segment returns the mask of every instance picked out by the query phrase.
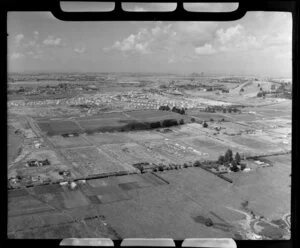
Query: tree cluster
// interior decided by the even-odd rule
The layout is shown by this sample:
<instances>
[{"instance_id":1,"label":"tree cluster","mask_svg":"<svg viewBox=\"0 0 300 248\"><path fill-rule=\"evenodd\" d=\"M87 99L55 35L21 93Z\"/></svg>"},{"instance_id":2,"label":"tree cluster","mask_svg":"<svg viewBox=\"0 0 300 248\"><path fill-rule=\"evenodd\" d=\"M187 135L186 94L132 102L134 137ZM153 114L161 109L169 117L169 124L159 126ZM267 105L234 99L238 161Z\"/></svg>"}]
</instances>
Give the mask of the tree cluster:
<instances>
[{"instance_id":1,"label":"tree cluster","mask_svg":"<svg viewBox=\"0 0 300 248\"><path fill-rule=\"evenodd\" d=\"M246 164L242 163L241 162L241 157L239 153L237 152L234 157L232 152L229 148L224 155L220 155L217 162L223 165L223 164L228 167L230 166L230 169L235 172L239 171L239 166L240 168L240 170L244 170L246 168Z\"/></svg>"},{"instance_id":2,"label":"tree cluster","mask_svg":"<svg viewBox=\"0 0 300 248\"><path fill-rule=\"evenodd\" d=\"M185 110L186 109L182 108L181 109L174 106L172 109L168 106L161 106L160 105L159 110L168 111L170 111L184 115L185 114Z\"/></svg>"},{"instance_id":3,"label":"tree cluster","mask_svg":"<svg viewBox=\"0 0 300 248\"><path fill-rule=\"evenodd\" d=\"M159 110L167 111L170 111L170 107L168 106L161 106L160 105Z\"/></svg>"},{"instance_id":4,"label":"tree cluster","mask_svg":"<svg viewBox=\"0 0 300 248\"><path fill-rule=\"evenodd\" d=\"M208 107L210 106L206 107L204 111L206 112L215 113L216 111L215 107Z\"/></svg>"},{"instance_id":5,"label":"tree cluster","mask_svg":"<svg viewBox=\"0 0 300 248\"><path fill-rule=\"evenodd\" d=\"M185 109L183 108L180 109L180 108L173 107L172 110L172 112L174 112L184 115L185 113Z\"/></svg>"},{"instance_id":6,"label":"tree cluster","mask_svg":"<svg viewBox=\"0 0 300 248\"><path fill-rule=\"evenodd\" d=\"M229 165L231 163L232 166L236 166L240 164L241 160L241 157L239 153L237 152L234 157L233 159L233 153L231 149L228 149L224 155L220 155L218 159L218 163L221 164L225 164Z\"/></svg>"},{"instance_id":7,"label":"tree cluster","mask_svg":"<svg viewBox=\"0 0 300 248\"><path fill-rule=\"evenodd\" d=\"M261 93L261 91L257 93L257 97L265 97L266 93L262 91Z\"/></svg>"}]
</instances>

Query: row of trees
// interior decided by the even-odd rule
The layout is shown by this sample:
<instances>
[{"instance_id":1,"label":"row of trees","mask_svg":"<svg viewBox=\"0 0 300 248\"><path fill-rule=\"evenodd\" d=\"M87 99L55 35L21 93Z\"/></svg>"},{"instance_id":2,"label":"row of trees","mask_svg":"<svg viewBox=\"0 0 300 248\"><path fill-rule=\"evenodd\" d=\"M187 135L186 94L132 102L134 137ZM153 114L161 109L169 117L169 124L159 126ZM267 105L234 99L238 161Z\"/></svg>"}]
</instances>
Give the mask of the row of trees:
<instances>
[{"instance_id":1,"label":"row of trees","mask_svg":"<svg viewBox=\"0 0 300 248\"><path fill-rule=\"evenodd\" d=\"M183 115L185 114L185 110L186 109L182 108L181 109L174 106L172 109L167 105L168 106L161 106L160 105L159 110L168 111L170 111L178 113Z\"/></svg>"},{"instance_id":2,"label":"row of trees","mask_svg":"<svg viewBox=\"0 0 300 248\"><path fill-rule=\"evenodd\" d=\"M235 113L239 112L240 114L241 110L236 107L230 106L226 107L222 106L217 106L211 107L213 106L209 106L204 109L204 112L215 113L218 111L223 111L223 113L226 113L228 111L229 113L233 112Z\"/></svg>"}]
</instances>

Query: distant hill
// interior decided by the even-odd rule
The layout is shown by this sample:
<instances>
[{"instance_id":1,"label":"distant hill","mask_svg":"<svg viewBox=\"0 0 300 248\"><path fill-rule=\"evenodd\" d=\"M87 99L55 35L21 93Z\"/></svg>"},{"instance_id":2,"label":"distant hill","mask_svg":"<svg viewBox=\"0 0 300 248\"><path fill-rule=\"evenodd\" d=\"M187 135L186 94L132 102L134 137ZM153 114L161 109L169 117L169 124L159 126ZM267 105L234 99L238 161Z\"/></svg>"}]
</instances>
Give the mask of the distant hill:
<instances>
[{"instance_id":1,"label":"distant hill","mask_svg":"<svg viewBox=\"0 0 300 248\"><path fill-rule=\"evenodd\" d=\"M193 73L189 76L194 77L200 77L204 76L204 72L199 73L201 74L197 73L193 72L195 73Z\"/></svg>"}]
</instances>

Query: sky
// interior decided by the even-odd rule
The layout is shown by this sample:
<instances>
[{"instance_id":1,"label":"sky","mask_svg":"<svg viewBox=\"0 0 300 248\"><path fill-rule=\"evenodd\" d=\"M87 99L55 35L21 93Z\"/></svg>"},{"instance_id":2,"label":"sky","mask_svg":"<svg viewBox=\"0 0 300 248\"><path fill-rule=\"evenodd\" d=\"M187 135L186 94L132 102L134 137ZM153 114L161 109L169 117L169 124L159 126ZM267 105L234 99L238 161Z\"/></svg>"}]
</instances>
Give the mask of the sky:
<instances>
[{"instance_id":1,"label":"sky","mask_svg":"<svg viewBox=\"0 0 300 248\"><path fill-rule=\"evenodd\" d=\"M176 22L156 21L90 22L67 22L58 20L49 12L9 12L7 25L8 35L8 72L105 72L170 73L189 74L193 72L211 74L234 75L256 75L280 77L291 77L292 65L292 17L290 13L278 12L249 12L241 20L226 22ZM133 5L127 6L127 10L140 11L148 9L164 11L171 6L161 5L153 3L146 5ZM228 10L228 6L219 3L214 5L195 5L191 4L188 9L218 11Z\"/></svg>"}]
</instances>

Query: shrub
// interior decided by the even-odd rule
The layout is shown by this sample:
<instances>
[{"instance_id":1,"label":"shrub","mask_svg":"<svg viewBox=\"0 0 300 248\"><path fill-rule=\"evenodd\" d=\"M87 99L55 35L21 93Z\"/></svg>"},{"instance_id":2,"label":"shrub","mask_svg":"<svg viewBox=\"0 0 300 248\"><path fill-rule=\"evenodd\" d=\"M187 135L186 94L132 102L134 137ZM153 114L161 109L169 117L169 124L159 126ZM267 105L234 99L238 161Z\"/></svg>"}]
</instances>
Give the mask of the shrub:
<instances>
[{"instance_id":1,"label":"shrub","mask_svg":"<svg viewBox=\"0 0 300 248\"><path fill-rule=\"evenodd\" d=\"M210 121L213 122L215 120L212 118L210 118Z\"/></svg>"},{"instance_id":2,"label":"shrub","mask_svg":"<svg viewBox=\"0 0 300 248\"><path fill-rule=\"evenodd\" d=\"M160 128L161 127L161 123L159 122L152 122L151 124L150 122L150 127L153 128Z\"/></svg>"},{"instance_id":3,"label":"shrub","mask_svg":"<svg viewBox=\"0 0 300 248\"><path fill-rule=\"evenodd\" d=\"M184 168L188 168L188 166L185 162L183 166Z\"/></svg>"},{"instance_id":4,"label":"shrub","mask_svg":"<svg viewBox=\"0 0 300 248\"><path fill-rule=\"evenodd\" d=\"M201 165L202 164L198 161L195 161L193 165L195 166L193 167L200 167Z\"/></svg>"},{"instance_id":5,"label":"shrub","mask_svg":"<svg viewBox=\"0 0 300 248\"><path fill-rule=\"evenodd\" d=\"M178 125L178 123L176 119L166 119L168 120L164 120L162 124L163 127L168 127L176 125Z\"/></svg>"},{"instance_id":6,"label":"shrub","mask_svg":"<svg viewBox=\"0 0 300 248\"><path fill-rule=\"evenodd\" d=\"M159 171L164 171L164 168L161 164L158 168Z\"/></svg>"},{"instance_id":7,"label":"shrub","mask_svg":"<svg viewBox=\"0 0 300 248\"><path fill-rule=\"evenodd\" d=\"M232 165L230 169L231 171L235 172L239 171L239 168L238 168L236 163L234 159L232 162Z\"/></svg>"},{"instance_id":8,"label":"shrub","mask_svg":"<svg viewBox=\"0 0 300 248\"><path fill-rule=\"evenodd\" d=\"M157 168L153 168L153 172L157 172L158 171Z\"/></svg>"},{"instance_id":9,"label":"shrub","mask_svg":"<svg viewBox=\"0 0 300 248\"><path fill-rule=\"evenodd\" d=\"M241 203L241 204L243 208L247 208L249 204L249 201L247 200Z\"/></svg>"},{"instance_id":10,"label":"shrub","mask_svg":"<svg viewBox=\"0 0 300 248\"><path fill-rule=\"evenodd\" d=\"M246 168L246 164L242 163L240 163L241 169L242 170L244 170Z\"/></svg>"},{"instance_id":11,"label":"shrub","mask_svg":"<svg viewBox=\"0 0 300 248\"><path fill-rule=\"evenodd\" d=\"M184 123L184 120L182 118L179 123L181 125L185 124Z\"/></svg>"},{"instance_id":12,"label":"shrub","mask_svg":"<svg viewBox=\"0 0 300 248\"><path fill-rule=\"evenodd\" d=\"M205 121L203 124L204 129L205 128L209 127L208 126L208 125Z\"/></svg>"},{"instance_id":13,"label":"shrub","mask_svg":"<svg viewBox=\"0 0 300 248\"><path fill-rule=\"evenodd\" d=\"M195 118L191 118L191 122L195 122Z\"/></svg>"},{"instance_id":14,"label":"shrub","mask_svg":"<svg viewBox=\"0 0 300 248\"><path fill-rule=\"evenodd\" d=\"M209 218L208 217L205 221L205 225L208 226L213 226L213 221Z\"/></svg>"}]
</instances>

